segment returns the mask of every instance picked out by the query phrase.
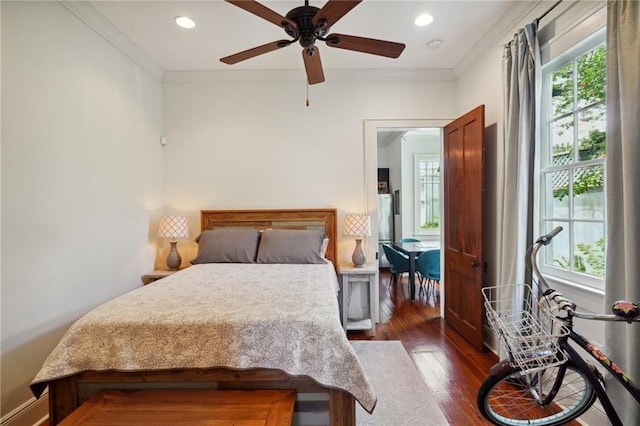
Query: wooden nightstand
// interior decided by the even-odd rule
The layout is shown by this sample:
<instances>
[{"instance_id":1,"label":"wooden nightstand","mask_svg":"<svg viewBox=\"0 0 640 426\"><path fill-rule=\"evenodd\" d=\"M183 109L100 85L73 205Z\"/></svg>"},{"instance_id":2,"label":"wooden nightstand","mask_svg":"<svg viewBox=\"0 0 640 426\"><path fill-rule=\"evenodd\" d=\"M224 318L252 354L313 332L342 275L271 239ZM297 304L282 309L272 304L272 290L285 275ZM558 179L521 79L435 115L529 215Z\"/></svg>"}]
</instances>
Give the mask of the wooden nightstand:
<instances>
[{"instance_id":1,"label":"wooden nightstand","mask_svg":"<svg viewBox=\"0 0 640 426\"><path fill-rule=\"evenodd\" d=\"M368 264L358 269L352 265L339 265L341 300L341 316L343 325L345 332L349 330L368 330L371 336L375 336L376 309L377 297L376 289L378 284L378 268L376 264ZM348 310L351 290L350 286L355 283L361 283L367 286L368 298L368 306L369 310L367 318L356 320L348 319Z\"/></svg>"},{"instance_id":2,"label":"wooden nightstand","mask_svg":"<svg viewBox=\"0 0 640 426\"><path fill-rule=\"evenodd\" d=\"M176 270L157 270L150 273L146 274L141 277L143 284L146 285L171 275L176 272L179 272Z\"/></svg>"}]
</instances>

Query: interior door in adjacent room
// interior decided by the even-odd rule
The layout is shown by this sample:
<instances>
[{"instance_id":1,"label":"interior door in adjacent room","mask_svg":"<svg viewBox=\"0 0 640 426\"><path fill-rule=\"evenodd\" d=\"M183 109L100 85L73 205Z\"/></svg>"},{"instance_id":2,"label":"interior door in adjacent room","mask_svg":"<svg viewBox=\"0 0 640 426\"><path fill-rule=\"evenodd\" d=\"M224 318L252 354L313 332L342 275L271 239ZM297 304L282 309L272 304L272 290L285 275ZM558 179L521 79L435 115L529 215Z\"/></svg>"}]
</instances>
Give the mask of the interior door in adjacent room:
<instances>
[{"instance_id":1,"label":"interior door in adjacent room","mask_svg":"<svg viewBox=\"0 0 640 426\"><path fill-rule=\"evenodd\" d=\"M483 222L484 176L484 104L445 126L444 131L444 207L444 283L445 299L444 314L446 322L479 350L483 351L483 300L481 291L484 271L482 226Z\"/></svg>"}]
</instances>

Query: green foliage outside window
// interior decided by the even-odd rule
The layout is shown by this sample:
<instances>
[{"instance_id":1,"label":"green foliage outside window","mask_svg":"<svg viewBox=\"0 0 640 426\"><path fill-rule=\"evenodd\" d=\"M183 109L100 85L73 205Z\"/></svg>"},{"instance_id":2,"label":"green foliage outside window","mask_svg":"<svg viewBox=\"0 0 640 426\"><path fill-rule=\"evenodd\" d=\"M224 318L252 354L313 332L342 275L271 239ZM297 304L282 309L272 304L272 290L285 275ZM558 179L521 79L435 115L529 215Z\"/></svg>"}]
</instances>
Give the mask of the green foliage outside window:
<instances>
[{"instance_id":1,"label":"green foliage outside window","mask_svg":"<svg viewBox=\"0 0 640 426\"><path fill-rule=\"evenodd\" d=\"M591 191L602 191L604 184L604 169L600 167L598 168L593 167L585 169L575 177L573 185L573 191L574 195L579 195ZM580 160L585 160L604 157L606 153L606 133L599 130L592 130L589 134L588 138L581 140L578 149L578 155ZM571 158L573 155L573 147L570 145L562 145L554 147L554 158L569 156ZM564 185L553 189L553 198L561 200L568 195L569 187Z\"/></svg>"},{"instance_id":2,"label":"green foliage outside window","mask_svg":"<svg viewBox=\"0 0 640 426\"><path fill-rule=\"evenodd\" d=\"M550 166L560 168L553 175L552 196L554 200L562 201L571 195L576 200L583 194L604 192L604 163L596 161L606 157L605 107L606 79L606 47L602 45L597 48L579 57L573 62L553 71L551 75L551 114L550 121L552 132ZM596 276L603 277L605 268L605 239L601 238L589 243L568 242L573 248L570 256L563 255L555 258L554 263L562 268ZM589 205L575 201L583 213ZM605 206L595 205L598 214ZM582 216L574 219L578 223L586 217ZM559 206L573 206L565 203L553 204ZM587 202L598 199L594 193L596 198L586 198ZM572 236L580 241L581 235ZM589 162L583 166L580 162Z\"/></svg>"},{"instance_id":3,"label":"green foliage outside window","mask_svg":"<svg viewBox=\"0 0 640 426\"><path fill-rule=\"evenodd\" d=\"M577 95L579 104L583 105L587 105L599 102L605 100L606 84L606 49L604 45L577 59L576 63L577 77ZM573 66L570 64L555 72L554 71L552 90L555 114L560 114L573 110L574 96Z\"/></svg>"},{"instance_id":4,"label":"green foliage outside window","mask_svg":"<svg viewBox=\"0 0 640 426\"><path fill-rule=\"evenodd\" d=\"M424 229L436 229L436 230L440 228L439 223L439 218L438 216L434 216L432 221L426 222L421 225L421 228Z\"/></svg>"},{"instance_id":5,"label":"green foliage outside window","mask_svg":"<svg viewBox=\"0 0 640 426\"><path fill-rule=\"evenodd\" d=\"M596 276L604 277L605 268L604 241L602 237L593 244L586 244L580 243L576 245L581 254L574 255L573 269L578 272L585 273L589 273ZM570 260L563 256L555 261L557 265L565 269L570 269Z\"/></svg>"}]
</instances>

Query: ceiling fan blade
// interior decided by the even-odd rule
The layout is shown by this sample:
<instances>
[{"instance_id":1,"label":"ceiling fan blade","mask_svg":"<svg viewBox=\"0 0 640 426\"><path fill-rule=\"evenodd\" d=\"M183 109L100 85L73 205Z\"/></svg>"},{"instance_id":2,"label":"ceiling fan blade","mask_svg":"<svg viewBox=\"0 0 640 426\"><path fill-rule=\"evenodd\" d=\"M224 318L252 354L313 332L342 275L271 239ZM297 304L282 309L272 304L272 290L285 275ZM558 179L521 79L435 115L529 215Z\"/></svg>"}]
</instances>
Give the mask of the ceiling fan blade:
<instances>
[{"instance_id":1,"label":"ceiling fan blade","mask_svg":"<svg viewBox=\"0 0 640 426\"><path fill-rule=\"evenodd\" d=\"M340 34L330 34L325 39L327 46L337 48L355 51L393 58L398 58L404 49L405 48L405 44L381 40Z\"/></svg>"},{"instance_id":2,"label":"ceiling fan blade","mask_svg":"<svg viewBox=\"0 0 640 426\"><path fill-rule=\"evenodd\" d=\"M324 27L328 28L332 26L352 9L359 4L363 0L329 0L323 7L321 10L316 13L312 20L312 22L315 28L323 19L326 23Z\"/></svg>"},{"instance_id":3,"label":"ceiling fan blade","mask_svg":"<svg viewBox=\"0 0 640 426\"><path fill-rule=\"evenodd\" d=\"M226 57L221 58L220 61L227 64L234 64L278 49L289 45L293 41L289 40L280 40L273 42L243 51Z\"/></svg>"},{"instance_id":4,"label":"ceiling fan blade","mask_svg":"<svg viewBox=\"0 0 640 426\"><path fill-rule=\"evenodd\" d=\"M326 81L325 80L320 57L318 46L310 48L304 48L302 52L307 78L308 83L311 85L319 83Z\"/></svg>"},{"instance_id":5,"label":"ceiling fan blade","mask_svg":"<svg viewBox=\"0 0 640 426\"><path fill-rule=\"evenodd\" d=\"M292 28L297 28L296 23L261 4L252 0L225 0L225 1L245 10L278 26L284 28L288 26Z\"/></svg>"}]
</instances>

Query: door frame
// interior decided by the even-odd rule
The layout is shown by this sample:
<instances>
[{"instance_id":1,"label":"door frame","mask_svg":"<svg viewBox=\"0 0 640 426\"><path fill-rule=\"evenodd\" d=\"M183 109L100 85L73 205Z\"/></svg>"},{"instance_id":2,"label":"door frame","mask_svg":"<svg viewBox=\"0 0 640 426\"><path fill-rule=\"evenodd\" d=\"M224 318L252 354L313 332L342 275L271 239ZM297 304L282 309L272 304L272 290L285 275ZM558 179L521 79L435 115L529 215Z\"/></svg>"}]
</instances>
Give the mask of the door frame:
<instances>
[{"instance_id":1,"label":"door frame","mask_svg":"<svg viewBox=\"0 0 640 426\"><path fill-rule=\"evenodd\" d=\"M454 119L365 119L363 122L363 148L364 170L363 188L367 213L374 220L377 216L377 162L378 158L377 139L377 132L379 128L400 128L404 129L417 128L438 128L442 129ZM372 259L376 259L377 244L367 244L367 258ZM442 318L444 311L444 292L441 291L440 306L440 315ZM378 237L377 232L377 226L372 226L371 241L377 241ZM444 231L445 223L441 223L440 243L443 244ZM443 139L441 139L441 159L442 157L442 148ZM442 279L444 283L445 278L443 275ZM442 267L440 271L445 271Z\"/></svg>"}]
</instances>

